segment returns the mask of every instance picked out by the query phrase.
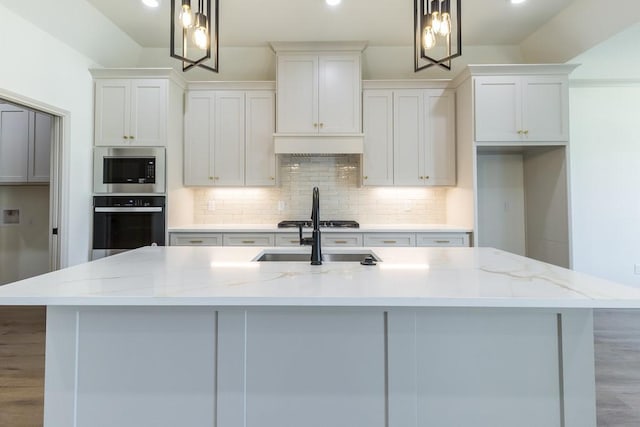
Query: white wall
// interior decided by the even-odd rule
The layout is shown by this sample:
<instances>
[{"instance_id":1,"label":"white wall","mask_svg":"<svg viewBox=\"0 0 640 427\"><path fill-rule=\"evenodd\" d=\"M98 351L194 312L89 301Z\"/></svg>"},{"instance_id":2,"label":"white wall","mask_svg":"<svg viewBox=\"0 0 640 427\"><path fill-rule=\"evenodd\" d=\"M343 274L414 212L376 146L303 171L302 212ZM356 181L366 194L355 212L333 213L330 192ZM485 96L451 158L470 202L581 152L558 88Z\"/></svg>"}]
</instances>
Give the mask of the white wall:
<instances>
[{"instance_id":1,"label":"white wall","mask_svg":"<svg viewBox=\"0 0 640 427\"><path fill-rule=\"evenodd\" d=\"M615 86L611 86L605 81L602 87L590 86L570 88L571 128L571 195L573 218L573 266L576 270L624 283L640 286L640 275L634 275L634 264L640 264L640 134L637 129L640 115L640 83Z\"/></svg>"},{"instance_id":2,"label":"white wall","mask_svg":"<svg viewBox=\"0 0 640 427\"><path fill-rule=\"evenodd\" d=\"M91 192L91 151L93 136L93 91L92 78L87 69L100 66L95 61L80 53L22 18L4 6L0 4L0 53L3 59L0 68L0 91L8 91L55 107L69 112L69 142L65 174L69 177L70 184L67 210L69 249L67 263L71 265L86 261L89 255ZM129 46L110 39L114 48L121 48L124 55ZM84 18L75 11L68 16L76 20ZM83 21L84 28L92 29L92 21ZM66 25L65 20L58 25ZM56 16L49 16L53 21Z\"/></svg>"},{"instance_id":3,"label":"white wall","mask_svg":"<svg viewBox=\"0 0 640 427\"><path fill-rule=\"evenodd\" d=\"M413 46L370 46L365 49L362 56L363 80L386 79L452 79L469 64L522 63L522 56L518 46L504 46L463 46L463 56L453 60L451 71L436 66L414 73ZM276 67L274 52L267 46L262 47L221 47L219 74L198 68L183 73L184 78L191 81L226 81L246 81L275 80ZM143 48L137 66L142 67L172 67L182 73L181 62L170 57L167 49Z\"/></svg>"}]
</instances>

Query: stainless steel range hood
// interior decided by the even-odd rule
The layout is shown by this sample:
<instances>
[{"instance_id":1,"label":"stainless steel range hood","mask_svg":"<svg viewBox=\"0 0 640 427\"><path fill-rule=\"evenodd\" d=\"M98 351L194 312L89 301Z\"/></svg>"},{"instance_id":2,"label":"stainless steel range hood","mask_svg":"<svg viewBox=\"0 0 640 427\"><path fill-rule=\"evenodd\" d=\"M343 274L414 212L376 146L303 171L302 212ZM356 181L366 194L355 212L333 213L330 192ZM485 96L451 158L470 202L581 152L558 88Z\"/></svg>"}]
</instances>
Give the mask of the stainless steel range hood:
<instances>
[{"instance_id":1,"label":"stainless steel range hood","mask_svg":"<svg viewBox=\"0 0 640 427\"><path fill-rule=\"evenodd\" d=\"M316 134L274 134L274 148L276 154L307 154L311 155L316 154L320 155L335 154L362 154L364 134Z\"/></svg>"}]
</instances>

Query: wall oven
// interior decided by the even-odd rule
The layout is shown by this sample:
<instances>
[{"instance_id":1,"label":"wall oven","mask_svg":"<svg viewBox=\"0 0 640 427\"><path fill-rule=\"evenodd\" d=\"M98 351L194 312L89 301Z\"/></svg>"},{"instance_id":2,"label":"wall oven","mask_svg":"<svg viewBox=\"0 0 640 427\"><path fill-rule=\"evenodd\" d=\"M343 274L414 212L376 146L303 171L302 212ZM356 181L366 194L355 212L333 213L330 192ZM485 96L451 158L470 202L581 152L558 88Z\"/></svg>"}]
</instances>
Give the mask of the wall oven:
<instances>
[{"instance_id":1,"label":"wall oven","mask_svg":"<svg viewBox=\"0 0 640 427\"><path fill-rule=\"evenodd\" d=\"M93 246L92 259L96 259L144 246L156 245L165 246L166 225L165 214L165 196L94 196L93 227Z\"/></svg>"},{"instance_id":2,"label":"wall oven","mask_svg":"<svg viewBox=\"0 0 640 427\"><path fill-rule=\"evenodd\" d=\"M94 147L94 193L98 194L105 193L151 193L160 194L165 193L165 149L157 147Z\"/></svg>"}]
</instances>

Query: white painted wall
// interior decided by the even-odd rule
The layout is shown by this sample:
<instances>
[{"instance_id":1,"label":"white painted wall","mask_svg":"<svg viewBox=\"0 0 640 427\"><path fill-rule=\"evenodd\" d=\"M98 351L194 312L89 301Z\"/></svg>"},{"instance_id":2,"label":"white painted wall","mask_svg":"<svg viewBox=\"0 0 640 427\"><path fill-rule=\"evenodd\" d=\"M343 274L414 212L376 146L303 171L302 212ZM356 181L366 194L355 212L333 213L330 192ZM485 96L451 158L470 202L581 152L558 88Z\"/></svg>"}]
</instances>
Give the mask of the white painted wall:
<instances>
[{"instance_id":1,"label":"white painted wall","mask_svg":"<svg viewBox=\"0 0 640 427\"><path fill-rule=\"evenodd\" d=\"M88 260L89 252L91 205L91 151L93 136L93 84L88 69L101 66L96 62L22 18L3 5L8 2L2 0L0 7L0 49L3 59L0 69L0 90L9 92L44 103L69 112L69 144L65 152L66 169L64 173L69 177L68 200L66 210L69 219L60 226L68 226L69 252L66 260L69 266ZM66 20L58 22L60 26L75 20L82 21L85 29L93 29L92 15L81 15L82 9L72 10ZM120 43L116 37L108 40L112 49L119 49L125 56L131 47L130 43ZM54 20L61 15L59 11L47 18ZM30 3L35 18L40 12ZM51 2L61 8L67 3ZM105 23L99 20L98 28Z\"/></svg>"},{"instance_id":2,"label":"white painted wall","mask_svg":"<svg viewBox=\"0 0 640 427\"><path fill-rule=\"evenodd\" d=\"M640 264L640 134L637 129L640 110L640 83L615 86L610 86L603 80L603 86L571 87L570 92L571 124L571 195L573 218L573 267L577 270L623 283L640 286L640 275L634 275L634 264Z\"/></svg>"},{"instance_id":3,"label":"white painted wall","mask_svg":"<svg viewBox=\"0 0 640 427\"><path fill-rule=\"evenodd\" d=\"M452 61L453 70L449 71L440 67L434 67L414 73L413 46L370 46L365 49L362 56L363 80L386 79L452 79L469 64L522 63L522 57L519 46L505 46L463 46L463 56ZM199 68L194 69L182 74L186 79L192 81L230 81L275 80L276 69L274 52L268 47L220 47L220 69L218 74ZM172 67L182 73L181 62L169 56L167 49L151 48L143 48L137 67Z\"/></svg>"}]
</instances>

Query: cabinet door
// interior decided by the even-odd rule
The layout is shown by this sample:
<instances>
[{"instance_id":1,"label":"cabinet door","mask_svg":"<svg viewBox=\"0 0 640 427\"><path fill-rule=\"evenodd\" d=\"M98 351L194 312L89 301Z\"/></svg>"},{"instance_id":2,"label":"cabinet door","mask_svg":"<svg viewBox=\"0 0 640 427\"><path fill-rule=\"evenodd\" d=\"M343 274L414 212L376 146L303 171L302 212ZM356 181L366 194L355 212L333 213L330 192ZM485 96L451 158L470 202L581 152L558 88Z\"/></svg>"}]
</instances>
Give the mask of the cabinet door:
<instances>
[{"instance_id":1,"label":"cabinet door","mask_svg":"<svg viewBox=\"0 0 640 427\"><path fill-rule=\"evenodd\" d=\"M130 80L120 79L110 79L106 80L97 80L95 88L95 146L109 146L128 145L129 141L131 110L131 87Z\"/></svg>"},{"instance_id":2,"label":"cabinet door","mask_svg":"<svg viewBox=\"0 0 640 427\"><path fill-rule=\"evenodd\" d=\"M244 92L232 91L217 91L215 98L215 121L213 159L214 185L221 185L240 186L244 185L245 137L245 105Z\"/></svg>"},{"instance_id":3,"label":"cabinet door","mask_svg":"<svg viewBox=\"0 0 640 427\"><path fill-rule=\"evenodd\" d=\"M361 128L360 123L361 116L360 111L360 60L359 55L321 55L319 59L318 117L318 127L320 133L359 133Z\"/></svg>"},{"instance_id":4,"label":"cabinet door","mask_svg":"<svg viewBox=\"0 0 640 427\"><path fill-rule=\"evenodd\" d=\"M520 141L523 128L521 122L522 112L521 89L521 77L499 76L484 76L475 78L475 140L481 142Z\"/></svg>"},{"instance_id":5,"label":"cabinet door","mask_svg":"<svg viewBox=\"0 0 640 427\"><path fill-rule=\"evenodd\" d=\"M290 55L288 56L279 56L277 63L277 133L314 133L318 131L318 57L313 55Z\"/></svg>"},{"instance_id":6,"label":"cabinet door","mask_svg":"<svg viewBox=\"0 0 640 427\"><path fill-rule=\"evenodd\" d=\"M426 185L455 185L456 179L455 136L455 96L453 92L446 90L426 90L424 97L424 107L425 157L424 161L425 167L424 175Z\"/></svg>"},{"instance_id":7,"label":"cabinet door","mask_svg":"<svg viewBox=\"0 0 640 427\"><path fill-rule=\"evenodd\" d=\"M468 233L442 233L432 232L430 233L418 233L416 237L417 241L416 245L419 247L445 247L449 246L456 247L468 247L470 243Z\"/></svg>"},{"instance_id":8,"label":"cabinet door","mask_svg":"<svg viewBox=\"0 0 640 427\"><path fill-rule=\"evenodd\" d=\"M214 174L212 169L213 161L214 128L215 112L215 92L209 91L193 92L188 94L185 116L185 138L184 142L185 152L184 179L185 185L214 185Z\"/></svg>"},{"instance_id":9,"label":"cabinet door","mask_svg":"<svg viewBox=\"0 0 640 427\"><path fill-rule=\"evenodd\" d=\"M260 91L256 92L247 92L246 99L246 186L274 186L276 174L276 157L274 151L273 137L275 122L275 116L274 93L270 91Z\"/></svg>"},{"instance_id":10,"label":"cabinet door","mask_svg":"<svg viewBox=\"0 0 640 427\"><path fill-rule=\"evenodd\" d=\"M364 143L363 166L363 185L373 185L378 186L393 185L393 92L385 90L366 90L363 94L363 117Z\"/></svg>"},{"instance_id":11,"label":"cabinet door","mask_svg":"<svg viewBox=\"0 0 640 427\"><path fill-rule=\"evenodd\" d=\"M167 81L159 79L142 79L131 81L131 117L129 131L129 140L132 145L153 146L165 146L167 138Z\"/></svg>"},{"instance_id":12,"label":"cabinet door","mask_svg":"<svg viewBox=\"0 0 640 427\"><path fill-rule=\"evenodd\" d=\"M321 234L322 245L327 247L332 246L363 246L363 235L360 233L328 233L326 232Z\"/></svg>"},{"instance_id":13,"label":"cabinet door","mask_svg":"<svg viewBox=\"0 0 640 427\"><path fill-rule=\"evenodd\" d=\"M29 129L30 127L29 112L18 107L8 104L0 104L0 182L26 182L28 177L27 170L29 142Z\"/></svg>"},{"instance_id":14,"label":"cabinet door","mask_svg":"<svg viewBox=\"0 0 640 427\"><path fill-rule=\"evenodd\" d=\"M394 94L394 180L395 185L400 186L405 185L409 186L424 185L424 167L423 118L423 90L396 90Z\"/></svg>"},{"instance_id":15,"label":"cabinet door","mask_svg":"<svg viewBox=\"0 0 640 427\"><path fill-rule=\"evenodd\" d=\"M522 86L523 94L523 121L524 139L530 141L568 141L568 94L567 79L555 76L524 77Z\"/></svg>"},{"instance_id":16,"label":"cabinet door","mask_svg":"<svg viewBox=\"0 0 640 427\"><path fill-rule=\"evenodd\" d=\"M49 182L50 178L50 166L52 131L52 116L38 112L34 112L32 117L34 122L33 127L33 135L30 141L29 158L29 163L28 167L29 175L28 180L31 182Z\"/></svg>"}]
</instances>

